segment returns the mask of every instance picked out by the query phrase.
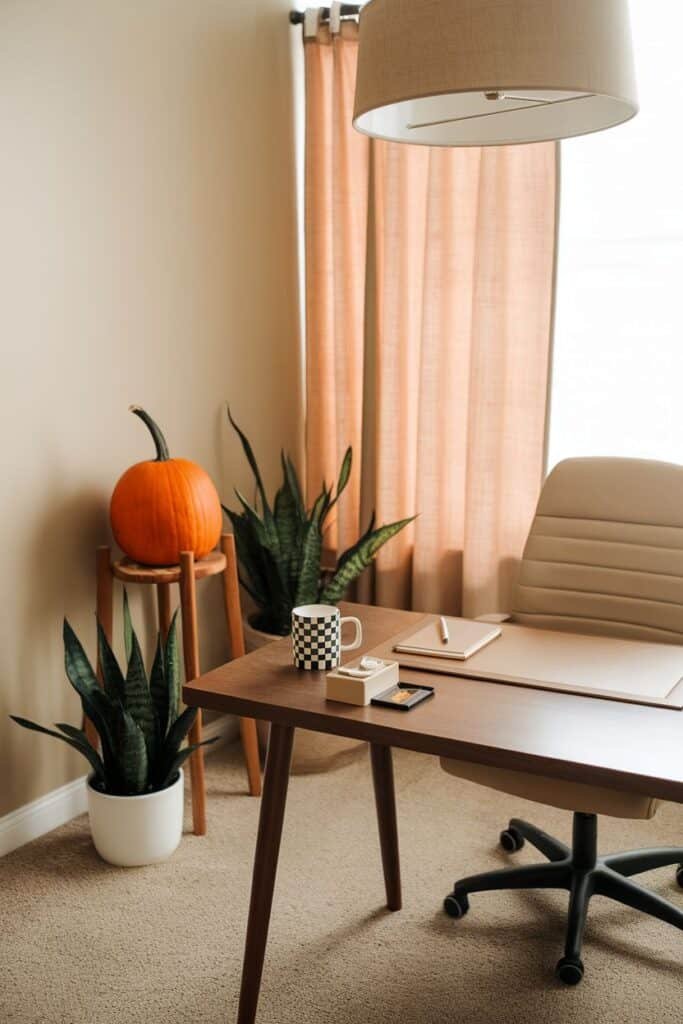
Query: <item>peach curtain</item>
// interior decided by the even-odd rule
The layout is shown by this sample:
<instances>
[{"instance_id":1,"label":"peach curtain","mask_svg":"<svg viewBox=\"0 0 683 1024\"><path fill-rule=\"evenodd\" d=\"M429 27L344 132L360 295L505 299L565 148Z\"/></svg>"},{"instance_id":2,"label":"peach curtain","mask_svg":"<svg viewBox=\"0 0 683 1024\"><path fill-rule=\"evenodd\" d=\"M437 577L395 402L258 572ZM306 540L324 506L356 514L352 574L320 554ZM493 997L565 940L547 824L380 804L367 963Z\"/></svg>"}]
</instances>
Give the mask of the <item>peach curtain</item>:
<instances>
[{"instance_id":1,"label":"peach curtain","mask_svg":"<svg viewBox=\"0 0 683 1024\"><path fill-rule=\"evenodd\" d=\"M341 33L333 36L326 27L306 43L307 482L310 488L331 477L348 442L360 457L331 543L350 544L372 507L381 523L418 512L418 521L379 552L373 579L364 581L362 595L381 604L472 615L509 608L511 586L538 495L543 470L556 237L557 150L555 144L477 149L443 149L404 146L367 140L352 129L351 116L357 48L357 25L343 22Z\"/></svg>"},{"instance_id":2,"label":"peach curtain","mask_svg":"<svg viewBox=\"0 0 683 1024\"><path fill-rule=\"evenodd\" d=\"M360 502L360 463L363 409L364 334L369 155L369 141L351 128L357 54L357 24L344 22L339 36L332 37L327 26L320 29L318 39L305 41L306 100L305 215L306 253L306 488L309 499L318 494L323 480L330 484L336 476L347 447L352 445L356 463L343 501L336 506L336 518L325 541L327 547L346 547L358 537Z\"/></svg>"}]
</instances>

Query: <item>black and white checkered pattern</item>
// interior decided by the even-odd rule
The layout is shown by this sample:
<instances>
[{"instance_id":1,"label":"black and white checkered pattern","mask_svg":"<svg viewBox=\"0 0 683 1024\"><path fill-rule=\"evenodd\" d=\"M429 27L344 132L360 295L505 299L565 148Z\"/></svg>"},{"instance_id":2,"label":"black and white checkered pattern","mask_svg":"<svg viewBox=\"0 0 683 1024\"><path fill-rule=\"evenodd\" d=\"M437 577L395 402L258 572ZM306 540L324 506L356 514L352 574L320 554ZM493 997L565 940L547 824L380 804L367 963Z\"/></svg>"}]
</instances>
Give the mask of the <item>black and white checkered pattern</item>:
<instances>
[{"instance_id":1,"label":"black and white checkered pattern","mask_svg":"<svg viewBox=\"0 0 683 1024\"><path fill-rule=\"evenodd\" d=\"M300 617L294 613L292 617L292 631L294 662L297 668L326 671L338 667L340 656L340 613L334 616L314 617Z\"/></svg>"}]
</instances>

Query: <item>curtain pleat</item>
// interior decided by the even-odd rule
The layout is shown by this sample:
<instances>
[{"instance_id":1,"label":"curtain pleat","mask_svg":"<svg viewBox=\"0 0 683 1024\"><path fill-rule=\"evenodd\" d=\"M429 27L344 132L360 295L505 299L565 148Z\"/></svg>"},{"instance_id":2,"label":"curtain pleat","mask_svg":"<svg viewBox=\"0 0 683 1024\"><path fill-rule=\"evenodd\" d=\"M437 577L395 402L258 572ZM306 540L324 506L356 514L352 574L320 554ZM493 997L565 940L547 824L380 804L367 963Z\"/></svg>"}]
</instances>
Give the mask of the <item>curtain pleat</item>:
<instances>
[{"instance_id":1,"label":"curtain pleat","mask_svg":"<svg viewBox=\"0 0 683 1024\"><path fill-rule=\"evenodd\" d=\"M307 465L306 490L311 501L319 492L323 481L333 484L347 446L352 445L356 462L343 502L338 504L325 542L327 547L346 547L356 539L359 532L363 387L369 141L351 128L357 57L357 26L344 22L341 34L332 36L327 27L321 28L317 39L305 41L306 92L306 156L305 181L307 389L306 432Z\"/></svg>"},{"instance_id":2,"label":"curtain pleat","mask_svg":"<svg viewBox=\"0 0 683 1024\"><path fill-rule=\"evenodd\" d=\"M469 615L509 608L512 582L540 488L543 466L556 234L556 144L516 147L452 149L407 146L367 140L351 127L358 26L348 22L334 39L326 28L306 44L307 91L306 180L307 312L307 443L309 495L335 472L347 443L364 458L340 507L337 542L343 547L357 538L360 510L375 508L380 523L419 513L416 522L379 551L373 576L363 581L362 596L379 604Z\"/></svg>"}]
</instances>

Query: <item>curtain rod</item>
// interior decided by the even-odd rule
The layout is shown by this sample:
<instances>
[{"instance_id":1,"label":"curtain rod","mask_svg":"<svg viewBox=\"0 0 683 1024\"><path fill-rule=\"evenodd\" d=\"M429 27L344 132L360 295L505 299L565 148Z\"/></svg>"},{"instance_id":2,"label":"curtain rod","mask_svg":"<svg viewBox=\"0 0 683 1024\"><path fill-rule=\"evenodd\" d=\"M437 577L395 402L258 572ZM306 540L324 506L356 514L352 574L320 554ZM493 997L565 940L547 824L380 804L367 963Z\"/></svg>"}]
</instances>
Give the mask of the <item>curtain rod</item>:
<instances>
[{"instance_id":1,"label":"curtain rod","mask_svg":"<svg viewBox=\"0 0 683 1024\"><path fill-rule=\"evenodd\" d=\"M351 18L358 15L361 8L359 4L341 3L341 18ZM290 23L295 25L303 23L305 15L303 11L290 11L289 17ZM330 7L321 7L321 21L328 21L330 14Z\"/></svg>"}]
</instances>

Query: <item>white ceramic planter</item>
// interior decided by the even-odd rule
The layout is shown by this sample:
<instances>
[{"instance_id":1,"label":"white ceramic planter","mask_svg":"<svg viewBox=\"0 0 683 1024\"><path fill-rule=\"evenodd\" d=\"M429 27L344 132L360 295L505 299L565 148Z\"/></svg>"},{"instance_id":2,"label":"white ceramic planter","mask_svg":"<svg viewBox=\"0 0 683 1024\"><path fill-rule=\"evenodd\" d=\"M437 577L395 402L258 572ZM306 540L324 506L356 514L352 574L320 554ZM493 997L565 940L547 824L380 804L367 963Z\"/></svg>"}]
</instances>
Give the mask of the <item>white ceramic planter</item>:
<instances>
[{"instance_id":1,"label":"white ceramic planter","mask_svg":"<svg viewBox=\"0 0 683 1024\"><path fill-rule=\"evenodd\" d=\"M137 796L114 796L102 793L92 787L89 778L87 787L89 819L93 841L98 853L105 861L118 866L129 867L152 864L168 859L179 845L182 836L184 795L182 769L177 780L163 791Z\"/></svg>"}]
</instances>

